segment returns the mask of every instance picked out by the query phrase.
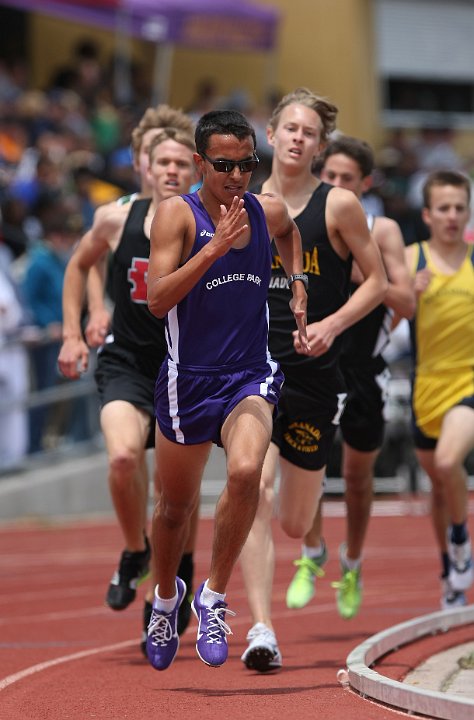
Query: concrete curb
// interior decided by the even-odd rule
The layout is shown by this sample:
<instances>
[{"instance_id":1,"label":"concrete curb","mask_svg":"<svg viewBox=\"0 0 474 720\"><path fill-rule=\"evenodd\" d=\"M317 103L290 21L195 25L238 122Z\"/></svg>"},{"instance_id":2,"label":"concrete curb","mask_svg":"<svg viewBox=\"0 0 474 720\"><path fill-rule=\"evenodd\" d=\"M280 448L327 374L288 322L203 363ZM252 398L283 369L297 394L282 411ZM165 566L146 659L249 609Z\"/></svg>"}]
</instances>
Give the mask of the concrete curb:
<instances>
[{"instance_id":1,"label":"concrete curb","mask_svg":"<svg viewBox=\"0 0 474 720\"><path fill-rule=\"evenodd\" d=\"M445 632L452 628L474 623L474 605L446 611L440 611L411 620L392 627L369 638L353 650L347 658L348 683L364 697L369 697L411 713L418 713L445 720L471 720L474 716L474 699L456 696L441 692L410 686L383 676L371 668L377 659L403 645L413 642L422 637L439 632Z\"/></svg>"}]
</instances>

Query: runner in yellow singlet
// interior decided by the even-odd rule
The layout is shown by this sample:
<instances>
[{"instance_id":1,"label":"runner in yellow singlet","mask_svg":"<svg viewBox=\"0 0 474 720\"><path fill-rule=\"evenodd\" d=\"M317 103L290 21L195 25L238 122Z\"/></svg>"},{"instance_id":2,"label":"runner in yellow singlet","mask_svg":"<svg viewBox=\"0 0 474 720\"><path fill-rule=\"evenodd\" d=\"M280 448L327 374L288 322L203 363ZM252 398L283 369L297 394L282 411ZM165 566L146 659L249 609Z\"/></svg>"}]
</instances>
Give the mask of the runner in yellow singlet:
<instances>
[{"instance_id":1,"label":"runner in yellow singlet","mask_svg":"<svg viewBox=\"0 0 474 720\"><path fill-rule=\"evenodd\" d=\"M466 244L462 238L470 215L470 180L460 173L448 171L436 171L429 176L424 186L423 219L430 229L431 236L428 241L409 246L406 250L408 264L415 277L415 289L417 297L417 310L411 325L411 332L414 363L413 396L412 402L415 446L418 461L430 478L432 485L432 520L441 555L443 591L441 603L443 608L466 604L465 591L472 585L474 578L471 544L467 525L468 513L467 479L464 462L468 454L474 447L474 247Z\"/></svg>"}]
</instances>

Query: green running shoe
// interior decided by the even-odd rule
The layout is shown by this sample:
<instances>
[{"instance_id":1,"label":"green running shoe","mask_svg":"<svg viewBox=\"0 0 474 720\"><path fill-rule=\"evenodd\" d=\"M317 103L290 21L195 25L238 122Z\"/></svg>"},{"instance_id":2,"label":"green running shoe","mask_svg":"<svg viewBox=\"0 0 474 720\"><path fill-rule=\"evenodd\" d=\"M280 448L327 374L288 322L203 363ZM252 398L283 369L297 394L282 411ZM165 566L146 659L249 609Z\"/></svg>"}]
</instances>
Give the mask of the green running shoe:
<instances>
[{"instance_id":1,"label":"green running shoe","mask_svg":"<svg viewBox=\"0 0 474 720\"><path fill-rule=\"evenodd\" d=\"M316 577L321 578L326 574L321 566L327 561L327 552L326 547L323 543L323 551L320 556L315 558L303 557L294 561L294 565L298 568L287 590L286 601L287 607L291 609L300 609L306 606L314 596L315 592L315 583Z\"/></svg>"},{"instance_id":2,"label":"green running shoe","mask_svg":"<svg viewBox=\"0 0 474 720\"><path fill-rule=\"evenodd\" d=\"M351 619L358 613L362 599L362 590L361 571L360 567L356 569L350 570L345 567L341 564L341 569L342 575L341 580L332 583L332 587L337 590L336 597L337 605L340 616L345 619Z\"/></svg>"}]
</instances>

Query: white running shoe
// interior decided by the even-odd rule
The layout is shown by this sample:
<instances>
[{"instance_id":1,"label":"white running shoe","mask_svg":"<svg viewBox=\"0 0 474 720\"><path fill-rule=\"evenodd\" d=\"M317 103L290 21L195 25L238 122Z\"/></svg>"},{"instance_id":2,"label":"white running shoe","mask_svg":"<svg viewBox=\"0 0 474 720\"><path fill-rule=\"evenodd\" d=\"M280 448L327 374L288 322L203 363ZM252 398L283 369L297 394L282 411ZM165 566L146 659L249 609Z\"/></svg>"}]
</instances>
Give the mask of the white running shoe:
<instances>
[{"instance_id":1,"label":"white running shoe","mask_svg":"<svg viewBox=\"0 0 474 720\"><path fill-rule=\"evenodd\" d=\"M450 562L449 580L454 591L463 591L468 589L472 584L474 580L474 575L472 553L471 543L469 537L463 544L458 544L448 541L448 550Z\"/></svg>"},{"instance_id":2,"label":"white running shoe","mask_svg":"<svg viewBox=\"0 0 474 720\"><path fill-rule=\"evenodd\" d=\"M442 579L441 609L444 610L460 607L467 605L467 600L463 591L457 591L453 589L448 577Z\"/></svg>"},{"instance_id":3,"label":"white running shoe","mask_svg":"<svg viewBox=\"0 0 474 720\"><path fill-rule=\"evenodd\" d=\"M256 623L249 631L247 635L248 647L243 654L241 659L248 669L255 670L259 672L265 672L278 669L282 666L282 656L277 644L276 637L273 631L268 628L264 623Z\"/></svg>"}]
</instances>

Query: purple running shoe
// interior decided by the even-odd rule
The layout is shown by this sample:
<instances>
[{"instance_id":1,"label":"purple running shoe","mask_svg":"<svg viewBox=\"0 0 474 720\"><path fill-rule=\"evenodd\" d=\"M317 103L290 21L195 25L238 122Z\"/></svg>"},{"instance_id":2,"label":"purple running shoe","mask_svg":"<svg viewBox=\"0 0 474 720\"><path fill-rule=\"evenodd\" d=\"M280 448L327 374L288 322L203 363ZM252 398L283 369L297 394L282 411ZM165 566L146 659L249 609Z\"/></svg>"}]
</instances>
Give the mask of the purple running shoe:
<instances>
[{"instance_id":1,"label":"purple running shoe","mask_svg":"<svg viewBox=\"0 0 474 720\"><path fill-rule=\"evenodd\" d=\"M226 624L225 619L226 613L235 616L235 612L228 610L226 602L217 602L210 608L201 604L200 597L205 583L202 583L196 592L192 602L192 609L198 620L198 627L196 649L201 660L206 664L212 667L219 667L226 661L228 654L227 635L232 634L230 627Z\"/></svg>"},{"instance_id":2,"label":"purple running shoe","mask_svg":"<svg viewBox=\"0 0 474 720\"><path fill-rule=\"evenodd\" d=\"M176 577L176 583L178 595L177 603L171 612L167 613L156 608L156 598L154 599L152 613L147 633L146 648L146 655L151 665L157 670L165 670L171 665L177 653L179 646L179 638L177 629L178 613L179 608L185 597L186 593L186 584L178 577Z\"/></svg>"}]
</instances>

